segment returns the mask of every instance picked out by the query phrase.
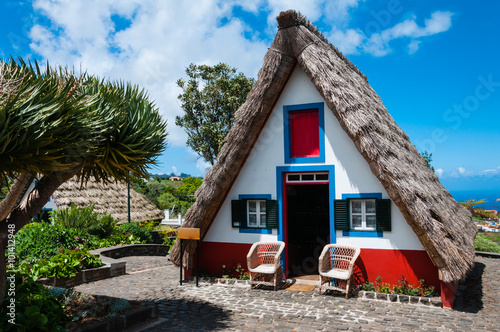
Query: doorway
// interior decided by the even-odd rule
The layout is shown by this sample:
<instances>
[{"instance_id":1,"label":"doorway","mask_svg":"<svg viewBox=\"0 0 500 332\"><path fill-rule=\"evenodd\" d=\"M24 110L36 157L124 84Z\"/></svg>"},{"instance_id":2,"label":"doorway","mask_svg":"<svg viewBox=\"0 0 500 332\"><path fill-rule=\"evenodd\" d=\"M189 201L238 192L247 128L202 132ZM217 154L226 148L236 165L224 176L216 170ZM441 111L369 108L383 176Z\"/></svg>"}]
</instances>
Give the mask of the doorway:
<instances>
[{"instance_id":1,"label":"doorway","mask_svg":"<svg viewBox=\"0 0 500 332\"><path fill-rule=\"evenodd\" d=\"M310 183L294 183L286 182L285 187L285 200L286 204L285 208L286 218L286 254L288 277L295 277L307 275L316 275L318 272L318 259L324 246L330 242L330 209L329 186L328 182Z\"/></svg>"}]
</instances>

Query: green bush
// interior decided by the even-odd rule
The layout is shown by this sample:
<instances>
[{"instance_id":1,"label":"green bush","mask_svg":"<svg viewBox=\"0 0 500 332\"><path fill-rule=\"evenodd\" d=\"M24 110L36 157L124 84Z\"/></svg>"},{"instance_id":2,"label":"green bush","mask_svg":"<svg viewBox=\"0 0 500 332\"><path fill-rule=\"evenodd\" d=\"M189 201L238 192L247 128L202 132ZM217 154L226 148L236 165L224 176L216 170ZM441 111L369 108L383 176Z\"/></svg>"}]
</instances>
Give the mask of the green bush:
<instances>
[{"instance_id":1,"label":"green bush","mask_svg":"<svg viewBox=\"0 0 500 332\"><path fill-rule=\"evenodd\" d=\"M475 251L488 252L496 253L500 253L500 244L494 242L490 240L485 237L480 233L479 232L476 236L475 243Z\"/></svg>"},{"instance_id":2,"label":"green bush","mask_svg":"<svg viewBox=\"0 0 500 332\"><path fill-rule=\"evenodd\" d=\"M133 223L126 223L119 226L119 228L125 235L128 233L136 237L142 242L148 243L152 243L153 241L149 231L142 227L137 223L135 222L131 222Z\"/></svg>"},{"instance_id":3,"label":"green bush","mask_svg":"<svg viewBox=\"0 0 500 332\"><path fill-rule=\"evenodd\" d=\"M66 250L68 249L60 251L62 252L46 260L41 260L31 265L28 261L22 261L19 266L19 270L29 275L31 279L35 281L40 278L46 278L55 277L60 279L74 277L76 273L84 269L100 267L102 264L97 255L90 254L87 250Z\"/></svg>"},{"instance_id":4,"label":"green bush","mask_svg":"<svg viewBox=\"0 0 500 332\"><path fill-rule=\"evenodd\" d=\"M111 235L115 229L117 221L110 215L106 213L100 215L94 211L94 205L82 208L78 208L72 203L69 208L59 209L54 210L52 213L55 225L59 225L67 229L76 229L101 238L105 238Z\"/></svg>"},{"instance_id":5,"label":"green bush","mask_svg":"<svg viewBox=\"0 0 500 332\"><path fill-rule=\"evenodd\" d=\"M27 259L31 261L35 261L55 256L61 248L70 249L74 249L82 243L76 239L79 237L83 237L78 230L70 229L66 229L60 226L47 224L48 223L32 223L25 226L17 232L15 237L16 241L16 253L19 260Z\"/></svg>"},{"instance_id":6,"label":"green bush","mask_svg":"<svg viewBox=\"0 0 500 332\"><path fill-rule=\"evenodd\" d=\"M41 285L34 283L33 281L27 280L26 275L19 273L15 273L15 294L10 287L11 283L9 279L7 281L7 290L3 306L0 312L0 331L65 331L64 327L68 319L60 303L56 298L49 294L48 290ZM10 310L7 306L13 302L15 306L15 320L12 320L14 314Z\"/></svg>"}]
</instances>

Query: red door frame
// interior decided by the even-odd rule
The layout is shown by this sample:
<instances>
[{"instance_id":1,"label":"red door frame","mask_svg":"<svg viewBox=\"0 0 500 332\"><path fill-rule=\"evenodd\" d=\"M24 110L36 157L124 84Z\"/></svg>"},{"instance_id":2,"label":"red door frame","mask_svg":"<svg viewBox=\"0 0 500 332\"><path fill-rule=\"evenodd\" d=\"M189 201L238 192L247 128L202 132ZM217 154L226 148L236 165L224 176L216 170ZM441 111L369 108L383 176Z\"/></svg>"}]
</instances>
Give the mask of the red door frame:
<instances>
[{"instance_id":1,"label":"red door frame","mask_svg":"<svg viewBox=\"0 0 500 332\"><path fill-rule=\"evenodd\" d=\"M322 173L325 171L309 172L302 172L289 172L283 173L283 212L284 230L285 254L285 277L288 278L289 257L288 254L288 223L287 200L287 185L318 185L325 184L330 185L330 181L322 182L305 182L287 183L287 175L290 174ZM331 223L329 226L331 227ZM330 197L329 200L330 202Z\"/></svg>"}]
</instances>

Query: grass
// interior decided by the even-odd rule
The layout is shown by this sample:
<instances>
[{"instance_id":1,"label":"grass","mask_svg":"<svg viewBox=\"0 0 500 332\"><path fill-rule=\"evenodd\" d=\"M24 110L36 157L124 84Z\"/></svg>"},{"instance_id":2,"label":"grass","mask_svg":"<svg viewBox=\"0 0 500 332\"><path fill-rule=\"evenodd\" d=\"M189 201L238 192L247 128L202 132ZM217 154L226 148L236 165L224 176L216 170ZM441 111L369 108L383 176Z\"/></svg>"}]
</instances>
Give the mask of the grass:
<instances>
[{"instance_id":1,"label":"grass","mask_svg":"<svg viewBox=\"0 0 500 332\"><path fill-rule=\"evenodd\" d=\"M494 242L488 238L483 235L487 233L479 233L476 235L475 244L475 251L489 252L496 253L500 253L500 244Z\"/></svg>"},{"instance_id":2,"label":"grass","mask_svg":"<svg viewBox=\"0 0 500 332\"><path fill-rule=\"evenodd\" d=\"M484 232L480 233L480 235L485 238L495 242L500 242L500 233L487 232Z\"/></svg>"}]
</instances>

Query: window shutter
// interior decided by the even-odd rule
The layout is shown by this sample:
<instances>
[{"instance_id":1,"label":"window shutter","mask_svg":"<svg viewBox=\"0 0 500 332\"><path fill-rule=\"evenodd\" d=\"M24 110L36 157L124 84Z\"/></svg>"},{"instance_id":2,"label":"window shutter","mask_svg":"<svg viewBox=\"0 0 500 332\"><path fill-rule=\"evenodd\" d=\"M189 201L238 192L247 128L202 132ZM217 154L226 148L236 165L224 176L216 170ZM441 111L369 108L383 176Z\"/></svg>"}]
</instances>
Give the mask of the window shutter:
<instances>
[{"instance_id":1,"label":"window shutter","mask_svg":"<svg viewBox=\"0 0 500 332\"><path fill-rule=\"evenodd\" d=\"M391 200L389 199L377 199L376 202L376 213L377 231L391 231Z\"/></svg>"},{"instance_id":2,"label":"window shutter","mask_svg":"<svg viewBox=\"0 0 500 332\"><path fill-rule=\"evenodd\" d=\"M246 200L232 200L231 203L232 223L232 227L246 227Z\"/></svg>"},{"instance_id":3,"label":"window shutter","mask_svg":"<svg viewBox=\"0 0 500 332\"><path fill-rule=\"evenodd\" d=\"M349 229L349 223L350 225L348 214L348 201L346 200L334 200L334 216L335 230L343 230L348 231Z\"/></svg>"},{"instance_id":4,"label":"window shutter","mask_svg":"<svg viewBox=\"0 0 500 332\"><path fill-rule=\"evenodd\" d=\"M266 200L266 228L272 228L277 229L278 227L278 201L276 200Z\"/></svg>"}]
</instances>

